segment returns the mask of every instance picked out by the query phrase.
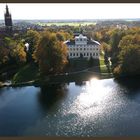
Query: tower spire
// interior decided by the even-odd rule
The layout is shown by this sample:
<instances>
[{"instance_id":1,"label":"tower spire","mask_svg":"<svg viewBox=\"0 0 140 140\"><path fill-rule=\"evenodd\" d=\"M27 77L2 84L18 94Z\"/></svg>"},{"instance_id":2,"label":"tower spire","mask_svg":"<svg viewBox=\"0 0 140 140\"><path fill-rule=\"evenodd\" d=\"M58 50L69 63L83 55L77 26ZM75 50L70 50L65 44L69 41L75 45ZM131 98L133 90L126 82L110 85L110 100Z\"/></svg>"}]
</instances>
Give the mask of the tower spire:
<instances>
[{"instance_id":1,"label":"tower spire","mask_svg":"<svg viewBox=\"0 0 140 140\"><path fill-rule=\"evenodd\" d=\"M9 15L9 11L7 3L6 6L6 14Z\"/></svg>"},{"instance_id":2,"label":"tower spire","mask_svg":"<svg viewBox=\"0 0 140 140\"><path fill-rule=\"evenodd\" d=\"M12 19L11 15L9 11L8 5L6 3L6 11L4 15L5 19L5 21L6 31L10 33L11 31L12 33Z\"/></svg>"}]
</instances>

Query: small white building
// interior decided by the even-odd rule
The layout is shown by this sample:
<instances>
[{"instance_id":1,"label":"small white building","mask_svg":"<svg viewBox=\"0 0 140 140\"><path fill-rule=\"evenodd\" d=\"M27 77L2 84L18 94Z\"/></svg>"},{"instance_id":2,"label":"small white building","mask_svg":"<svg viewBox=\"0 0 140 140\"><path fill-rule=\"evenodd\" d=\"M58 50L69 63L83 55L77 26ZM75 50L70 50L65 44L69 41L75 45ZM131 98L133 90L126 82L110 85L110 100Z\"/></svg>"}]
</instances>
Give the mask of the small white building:
<instances>
[{"instance_id":1,"label":"small white building","mask_svg":"<svg viewBox=\"0 0 140 140\"><path fill-rule=\"evenodd\" d=\"M88 39L85 35L84 37L81 33L79 36L75 36L74 40L69 40L64 43L68 46L68 54L69 58L73 58L84 57L89 59L91 56L96 59L99 59L100 49L100 43L94 40L90 39Z\"/></svg>"}]
</instances>

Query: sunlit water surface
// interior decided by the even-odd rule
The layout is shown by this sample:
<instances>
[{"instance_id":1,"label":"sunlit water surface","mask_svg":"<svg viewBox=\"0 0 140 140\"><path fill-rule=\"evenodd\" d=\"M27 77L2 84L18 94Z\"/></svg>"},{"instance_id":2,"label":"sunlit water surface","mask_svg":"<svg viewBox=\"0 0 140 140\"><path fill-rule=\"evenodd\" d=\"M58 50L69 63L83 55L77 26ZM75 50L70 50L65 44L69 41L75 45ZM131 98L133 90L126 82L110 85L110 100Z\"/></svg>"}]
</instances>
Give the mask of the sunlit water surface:
<instances>
[{"instance_id":1,"label":"sunlit water surface","mask_svg":"<svg viewBox=\"0 0 140 140\"><path fill-rule=\"evenodd\" d=\"M61 89L50 89L34 87L10 88L12 87L0 89L0 136L24 136L28 135L33 136L33 135L37 136L41 135L46 136L85 136L89 137L94 136L140 136L140 90L139 81L128 81L118 82L112 79L99 80L94 78L89 81L78 84L72 83L66 85Z\"/></svg>"}]
</instances>

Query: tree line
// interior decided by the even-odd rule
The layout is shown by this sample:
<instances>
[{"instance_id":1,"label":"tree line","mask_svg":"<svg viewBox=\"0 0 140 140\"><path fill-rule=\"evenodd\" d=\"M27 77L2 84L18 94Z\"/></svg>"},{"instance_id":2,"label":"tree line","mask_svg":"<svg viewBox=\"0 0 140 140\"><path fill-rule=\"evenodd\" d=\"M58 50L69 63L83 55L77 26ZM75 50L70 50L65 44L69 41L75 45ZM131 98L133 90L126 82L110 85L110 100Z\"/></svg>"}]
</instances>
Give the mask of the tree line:
<instances>
[{"instance_id":1,"label":"tree line","mask_svg":"<svg viewBox=\"0 0 140 140\"><path fill-rule=\"evenodd\" d=\"M140 27L133 27L125 29L119 29L115 27L107 27L101 28L95 31L94 30L94 26L90 26L80 27L65 27L57 28L57 30L50 28L43 31L30 30L26 33L20 34L14 34L13 36L9 36L1 35L0 40L0 67L5 67L3 66L15 64L19 67L27 63L33 63L37 65L41 74L43 75L56 74L60 73L64 70L68 63L68 59L67 52L68 52L67 47L63 42L66 40L73 38L73 33L76 31L82 33L95 40L99 41L101 45L101 49L104 53L105 64L109 64L108 58L111 57L112 66L112 70L113 74L117 77L125 75L140 75ZM29 48L25 47L25 43L29 43ZM93 65L91 59L88 65Z\"/></svg>"},{"instance_id":2,"label":"tree line","mask_svg":"<svg viewBox=\"0 0 140 140\"><path fill-rule=\"evenodd\" d=\"M108 57L112 58L111 59L112 65L112 70L115 77L125 76L129 76L140 75L140 28L138 27L133 27L126 29L122 29L124 28L119 29L115 27L110 27L99 30L98 32L93 33L93 38L97 38L96 39L101 42L101 51L102 49L105 53L104 57L106 62ZM106 63L108 63L107 61Z\"/></svg>"},{"instance_id":3,"label":"tree line","mask_svg":"<svg viewBox=\"0 0 140 140\"><path fill-rule=\"evenodd\" d=\"M2 36L0 42L0 66L1 68L7 66L13 65L17 65L17 67L20 67L28 63L33 63L37 65L39 69L41 75L45 75L61 73L65 67L68 61L67 60L67 47L63 42L68 39L72 37L71 36L68 32L63 31L55 32L47 30L41 32L33 30L29 30L26 34L16 34L12 36ZM29 44L26 47L25 44Z\"/></svg>"}]
</instances>

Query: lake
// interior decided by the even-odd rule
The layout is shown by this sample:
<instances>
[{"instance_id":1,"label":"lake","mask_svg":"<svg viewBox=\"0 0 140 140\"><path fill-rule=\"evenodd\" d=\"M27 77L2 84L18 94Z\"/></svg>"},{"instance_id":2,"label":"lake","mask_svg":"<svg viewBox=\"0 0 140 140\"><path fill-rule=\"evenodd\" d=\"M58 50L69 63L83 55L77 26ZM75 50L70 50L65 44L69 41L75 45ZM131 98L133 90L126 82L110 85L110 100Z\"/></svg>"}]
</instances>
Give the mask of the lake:
<instances>
[{"instance_id":1,"label":"lake","mask_svg":"<svg viewBox=\"0 0 140 140\"><path fill-rule=\"evenodd\" d=\"M126 79L122 81L118 81L113 79L114 78L108 79L99 80L93 77L90 81L81 82L77 83L74 82L67 84L63 87L58 89L54 88L43 88L31 86L14 88L10 87L0 88L0 136L82 136L86 137L97 136L140 136L140 80L136 79Z\"/></svg>"}]
</instances>

